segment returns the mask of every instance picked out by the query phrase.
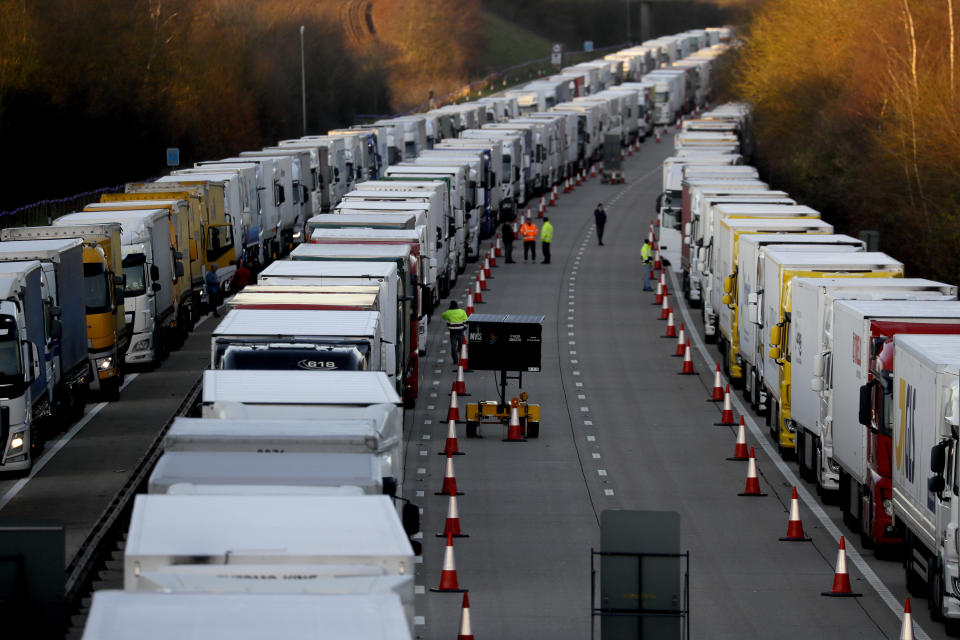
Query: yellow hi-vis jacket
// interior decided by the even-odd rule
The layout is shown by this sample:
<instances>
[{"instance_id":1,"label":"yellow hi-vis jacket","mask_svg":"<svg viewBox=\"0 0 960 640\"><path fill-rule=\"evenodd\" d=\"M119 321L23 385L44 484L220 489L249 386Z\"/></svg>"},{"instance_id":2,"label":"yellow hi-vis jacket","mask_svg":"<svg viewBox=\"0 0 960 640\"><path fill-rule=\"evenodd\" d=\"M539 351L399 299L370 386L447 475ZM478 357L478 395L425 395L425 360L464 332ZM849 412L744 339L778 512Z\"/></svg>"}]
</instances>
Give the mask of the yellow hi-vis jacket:
<instances>
[{"instance_id":1,"label":"yellow hi-vis jacket","mask_svg":"<svg viewBox=\"0 0 960 640\"><path fill-rule=\"evenodd\" d=\"M652 253L652 249L650 244L644 243L641 248L641 258L644 263L648 263L651 261Z\"/></svg>"},{"instance_id":2,"label":"yellow hi-vis jacket","mask_svg":"<svg viewBox=\"0 0 960 640\"><path fill-rule=\"evenodd\" d=\"M553 238L554 229L552 224L547 220L543 225L541 230L540 237L541 241L545 243L551 243Z\"/></svg>"}]
</instances>

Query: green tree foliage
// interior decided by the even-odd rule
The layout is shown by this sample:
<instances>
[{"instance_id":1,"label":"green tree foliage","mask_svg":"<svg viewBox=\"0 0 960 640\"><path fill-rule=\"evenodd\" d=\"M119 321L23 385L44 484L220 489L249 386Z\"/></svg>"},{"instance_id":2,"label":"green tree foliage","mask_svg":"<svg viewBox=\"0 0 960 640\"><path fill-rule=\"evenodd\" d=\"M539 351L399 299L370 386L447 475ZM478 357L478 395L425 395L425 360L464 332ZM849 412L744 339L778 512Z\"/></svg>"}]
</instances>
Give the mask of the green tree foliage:
<instances>
[{"instance_id":1,"label":"green tree foliage","mask_svg":"<svg viewBox=\"0 0 960 640\"><path fill-rule=\"evenodd\" d=\"M910 274L958 281L960 258L956 249L960 235L960 133L956 119L958 81L955 0L778 0L767 3L754 19L735 70L735 93L754 106L758 159L772 183L817 208L843 232L855 233L861 229L880 229L882 248L910 266Z\"/></svg>"}]
</instances>

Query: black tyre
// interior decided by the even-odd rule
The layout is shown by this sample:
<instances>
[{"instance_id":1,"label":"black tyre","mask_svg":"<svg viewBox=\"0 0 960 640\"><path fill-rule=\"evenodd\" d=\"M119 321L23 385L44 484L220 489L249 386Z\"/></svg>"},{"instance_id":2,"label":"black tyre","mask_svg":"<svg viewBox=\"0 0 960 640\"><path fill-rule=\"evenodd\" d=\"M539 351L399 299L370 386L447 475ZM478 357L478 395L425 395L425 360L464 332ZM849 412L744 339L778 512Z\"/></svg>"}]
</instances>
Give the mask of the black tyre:
<instances>
[{"instance_id":1,"label":"black tyre","mask_svg":"<svg viewBox=\"0 0 960 640\"><path fill-rule=\"evenodd\" d=\"M943 615L943 600L944 594L943 590L942 575L937 558L930 558L927 565L928 579L928 607L931 619L935 622L943 622L945 619Z\"/></svg>"}]
</instances>

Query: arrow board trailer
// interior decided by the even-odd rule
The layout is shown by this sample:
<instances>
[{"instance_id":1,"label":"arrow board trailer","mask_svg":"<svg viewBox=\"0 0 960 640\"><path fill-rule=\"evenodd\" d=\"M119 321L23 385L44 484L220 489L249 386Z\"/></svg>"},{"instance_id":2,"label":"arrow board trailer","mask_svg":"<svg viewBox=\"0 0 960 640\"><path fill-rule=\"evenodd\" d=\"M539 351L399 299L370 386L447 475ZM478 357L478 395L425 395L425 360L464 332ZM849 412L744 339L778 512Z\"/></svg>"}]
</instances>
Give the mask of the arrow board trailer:
<instances>
[{"instance_id":1,"label":"arrow board trailer","mask_svg":"<svg viewBox=\"0 0 960 640\"><path fill-rule=\"evenodd\" d=\"M397 373L393 344L385 340L381 330L379 312L371 311L316 310L302 309L232 309L213 332L211 339L211 369L321 371L384 371L398 392L402 391L403 380Z\"/></svg>"},{"instance_id":2,"label":"arrow board trailer","mask_svg":"<svg viewBox=\"0 0 960 640\"><path fill-rule=\"evenodd\" d=\"M345 496L378 495L385 492L379 461L373 454L345 453L287 453L283 455L272 455L266 452L166 452L161 456L149 478L148 493L179 495L338 495Z\"/></svg>"},{"instance_id":3,"label":"arrow board trailer","mask_svg":"<svg viewBox=\"0 0 960 640\"><path fill-rule=\"evenodd\" d=\"M241 591L343 593L355 577L387 576L410 577L414 576L414 553L388 496L268 496L140 495L135 498L124 554L124 591L153 591L169 587L177 579L196 579L208 592ZM400 598L412 619L413 580L403 582ZM363 594L371 586L360 580Z\"/></svg>"},{"instance_id":4,"label":"arrow board trailer","mask_svg":"<svg viewBox=\"0 0 960 640\"><path fill-rule=\"evenodd\" d=\"M956 505L958 490L958 443L960 428L960 336L926 335L899 335L894 338L894 369L892 384L893 497L892 502L894 520L905 529L904 553L907 585L930 594L932 612L946 619L949 631L953 631L960 617L960 600L953 589L960 577L957 547L960 518Z\"/></svg>"},{"instance_id":5,"label":"arrow board trailer","mask_svg":"<svg viewBox=\"0 0 960 640\"><path fill-rule=\"evenodd\" d=\"M198 418L176 418L164 438L164 452L231 452L274 455L281 458L292 453L311 454L368 454L377 457L382 485L401 485L403 480L402 435L402 413L390 403L359 408L318 407L288 420L246 417L243 405L234 407L228 413L238 417Z\"/></svg>"},{"instance_id":6,"label":"arrow board trailer","mask_svg":"<svg viewBox=\"0 0 960 640\"><path fill-rule=\"evenodd\" d=\"M790 233L791 225L800 224L796 228L804 232L808 226L815 232L817 226L808 224L820 218L820 213L806 206L794 205L750 204L717 204L711 210L714 234L707 245L706 270L701 280L701 286L704 294L702 312L706 335L713 337L718 335L726 341L730 341L730 336L720 334L719 314L723 311L724 284L737 265L737 241L742 231L752 230L759 233L779 232ZM775 224L768 226L774 219L787 220L778 230ZM823 233L832 233L833 228L824 228ZM738 371L734 376L740 378Z\"/></svg>"},{"instance_id":7,"label":"arrow board trailer","mask_svg":"<svg viewBox=\"0 0 960 640\"><path fill-rule=\"evenodd\" d=\"M829 426L834 422L833 391L837 381L827 378L832 369L829 361L834 355L834 345L846 346L836 342L835 302L846 300L895 300L910 313L914 304L902 305L906 301L956 301L957 287L924 279L908 278L801 278L793 279L791 295L792 318L790 336L792 416L797 429L797 454L800 473L804 478L815 481L821 492L838 490L839 472L833 453L833 431ZM868 378L871 366L863 361L864 371L859 383ZM927 325L915 324L915 329Z\"/></svg>"},{"instance_id":8,"label":"arrow board trailer","mask_svg":"<svg viewBox=\"0 0 960 640\"><path fill-rule=\"evenodd\" d=\"M759 332L759 298L762 292L762 253L767 250L845 252L859 252L864 250L864 242L846 235L829 233L833 227L820 220L807 220L807 227L785 232L781 229L776 233L743 233L739 235L735 271L731 286L730 303L734 308L730 311L736 315L737 365L741 367L746 394L755 408L766 405L762 392L762 356L760 352L764 344ZM776 221L782 225L787 221Z\"/></svg>"},{"instance_id":9,"label":"arrow board trailer","mask_svg":"<svg viewBox=\"0 0 960 640\"><path fill-rule=\"evenodd\" d=\"M763 353L762 373L764 389L770 399L768 423L782 453L795 447L795 426L792 419L790 401L791 360L789 352L792 308L791 303L791 281L797 277L829 278L858 277L898 278L903 276L903 264L881 252L839 253L792 251L780 249L763 251L763 271L762 295L758 305L759 335L768 341L771 348Z\"/></svg>"},{"instance_id":10,"label":"arrow board trailer","mask_svg":"<svg viewBox=\"0 0 960 640\"><path fill-rule=\"evenodd\" d=\"M825 415L832 419L830 426L833 437L833 457L839 468L839 504L848 524L856 530L866 520L872 520L869 509L875 505L871 495L875 493L879 503L891 497L889 464L883 464L884 477L875 477L876 469L869 464L868 442L878 443L868 437L869 431L860 421L859 405L860 389L870 381L873 341L909 333L960 333L960 303L953 301L915 301L841 300L834 305L833 343L829 347L828 363L833 369L826 374L831 387ZM893 543L899 543L901 533L890 531ZM888 542L880 535L881 544ZM894 356L894 370L898 364Z\"/></svg>"},{"instance_id":11,"label":"arrow board trailer","mask_svg":"<svg viewBox=\"0 0 960 640\"><path fill-rule=\"evenodd\" d=\"M386 593L369 593L362 595L272 594L250 593L138 593L105 590L95 592L82 640L124 640L134 635L140 640L181 640L192 637L214 640L255 640L278 635L287 640L339 640L345 638L360 640L410 640L413 636L401 601L397 595Z\"/></svg>"}]
</instances>

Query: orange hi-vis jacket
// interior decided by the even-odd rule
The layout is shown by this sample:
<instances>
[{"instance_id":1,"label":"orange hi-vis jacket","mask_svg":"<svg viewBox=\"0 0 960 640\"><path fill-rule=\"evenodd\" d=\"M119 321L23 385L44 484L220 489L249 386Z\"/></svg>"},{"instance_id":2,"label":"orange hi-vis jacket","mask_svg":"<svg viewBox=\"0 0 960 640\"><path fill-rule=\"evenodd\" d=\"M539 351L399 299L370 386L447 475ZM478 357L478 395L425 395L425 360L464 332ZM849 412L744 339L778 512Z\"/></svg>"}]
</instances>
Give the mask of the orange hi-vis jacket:
<instances>
[{"instance_id":1,"label":"orange hi-vis jacket","mask_svg":"<svg viewBox=\"0 0 960 640\"><path fill-rule=\"evenodd\" d=\"M527 221L520 228L520 233L525 242L535 242L539 231L538 227L534 223Z\"/></svg>"}]
</instances>

